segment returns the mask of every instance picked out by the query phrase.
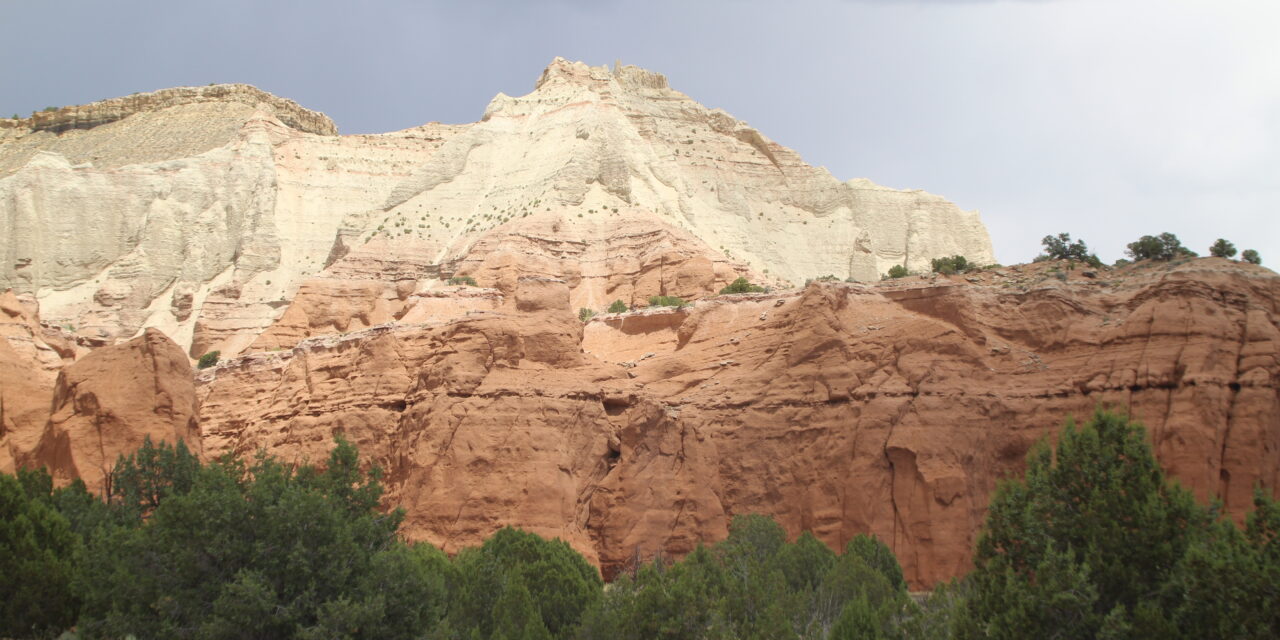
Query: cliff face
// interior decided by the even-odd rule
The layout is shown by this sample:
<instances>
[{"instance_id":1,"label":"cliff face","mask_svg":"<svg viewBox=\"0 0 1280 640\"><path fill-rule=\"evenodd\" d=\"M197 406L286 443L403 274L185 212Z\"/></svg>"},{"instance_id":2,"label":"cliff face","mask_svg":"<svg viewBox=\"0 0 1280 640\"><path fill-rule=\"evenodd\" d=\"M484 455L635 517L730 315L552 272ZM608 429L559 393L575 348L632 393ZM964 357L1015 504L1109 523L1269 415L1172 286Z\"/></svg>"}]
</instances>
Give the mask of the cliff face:
<instances>
[{"instance_id":1,"label":"cliff face","mask_svg":"<svg viewBox=\"0 0 1280 640\"><path fill-rule=\"evenodd\" d=\"M794 534L809 529L834 547L868 530L888 541L918 588L963 573L994 482L1021 469L1024 454L1036 439L1056 432L1068 414L1084 419L1099 405L1125 410L1146 424L1163 465L1202 499L1218 495L1237 518L1248 510L1253 485L1274 488L1280 480L1280 278L1266 270L1208 258L1177 266L1143 267L1060 281L1042 265L1008 268L976 276L867 285L815 284L800 291L713 298L688 309L601 316L583 326L570 314L568 283L527 278L495 309L426 324L392 324L338 337L313 337L289 351L244 356L201 374L198 381L206 453L251 452L261 447L289 459L321 459L333 432L342 431L388 472L389 502L407 507L406 533L454 549L477 543L501 525L512 524L564 538L610 573L639 553L681 555L699 542L722 538L733 513L767 513Z\"/></svg>"},{"instance_id":2,"label":"cliff face","mask_svg":"<svg viewBox=\"0 0 1280 640\"><path fill-rule=\"evenodd\" d=\"M0 472L37 464L100 489L112 462L146 438L185 442L204 457L265 450L288 461L322 461L339 431L387 471L388 503L407 508L406 534L457 551L509 524L565 539L610 574L637 555L679 554L724 536L735 513L772 514L794 535L808 529L836 548L858 533L873 532L890 544L918 588L963 573L995 481L1018 470L1031 443L1100 405L1123 409L1147 424L1161 462L1202 499L1218 496L1236 518L1247 510L1252 487L1280 484L1280 277L1265 269L1212 258L1081 272L1046 263L990 270L962 277L877 281L891 264L926 270L929 258L960 253L978 264L993 261L979 217L925 193L836 180L722 111L707 109L668 87L663 76L632 67L598 68L556 60L526 97L497 96L477 124L424 126L384 135L337 136L325 117L243 85L171 90L51 112L0 129L0 291L0 358ZM681 296L697 305L577 318L579 307L601 311L616 299L637 307L653 295ZM738 275L775 286L775 293L717 296ZM223 363L193 375L187 357L221 349ZM787 285L825 274L871 281ZM476 287L447 284L454 275L475 279Z\"/></svg>"},{"instance_id":3,"label":"cliff face","mask_svg":"<svg viewBox=\"0 0 1280 640\"><path fill-rule=\"evenodd\" d=\"M315 278L343 298L388 296L363 280L394 278L397 296L433 290L439 275L463 273L508 291L519 274L564 278L575 304L592 306L662 294L705 297L738 275L783 282L824 275L873 279L896 263L919 269L939 255L964 254L977 263L993 262L990 243L977 215L924 192L892 190L861 180L842 183L723 111L708 109L667 86L664 76L632 67L598 68L556 59L528 96L497 96L474 125L426 125L383 135L339 136L327 117L245 85L168 89L0 122L0 286L38 297L46 317L102 344L129 338L148 326L161 329L196 357L209 349L235 354L251 347Z\"/></svg>"}]
</instances>

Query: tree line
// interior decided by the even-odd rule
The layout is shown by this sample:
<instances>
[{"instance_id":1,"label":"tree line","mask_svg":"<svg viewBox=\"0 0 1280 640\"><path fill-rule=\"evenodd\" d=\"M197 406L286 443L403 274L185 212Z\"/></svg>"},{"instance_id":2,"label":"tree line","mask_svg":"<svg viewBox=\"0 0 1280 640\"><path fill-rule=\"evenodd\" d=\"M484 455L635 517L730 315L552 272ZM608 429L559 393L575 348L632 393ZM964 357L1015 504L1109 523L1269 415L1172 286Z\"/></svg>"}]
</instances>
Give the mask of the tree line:
<instances>
[{"instance_id":1,"label":"tree line","mask_svg":"<svg viewBox=\"0 0 1280 640\"><path fill-rule=\"evenodd\" d=\"M606 586L595 568L564 542L508 527L452 558L427 543L408 544L399 534L403 511L380 509L383 490L379 469L362 470L355 447L339 437L324 466L286 464L262 453L248 461L229 458L203 464L183 446L150 443L118 461L105 499L89 493L80 481L58 489L43 469L0 476L0 638L411 638L473 640L612 639L1095 638L1280 638L1280 507L1260 489L1243 530L1223 516L1221 504L1202 505L1162 474L1140 425L1101 410L1080 427L1069 421L1053 446L1044 440L1028 454L1026 474L1001 483L994 494L969 575L912 598L894 553L873 535L855 536L838 554L808 532L789 542L783 528L766 516L735 516L726 540L701 547L676 562L660 557L635 564Z\"/></svg>"}]
</instances>

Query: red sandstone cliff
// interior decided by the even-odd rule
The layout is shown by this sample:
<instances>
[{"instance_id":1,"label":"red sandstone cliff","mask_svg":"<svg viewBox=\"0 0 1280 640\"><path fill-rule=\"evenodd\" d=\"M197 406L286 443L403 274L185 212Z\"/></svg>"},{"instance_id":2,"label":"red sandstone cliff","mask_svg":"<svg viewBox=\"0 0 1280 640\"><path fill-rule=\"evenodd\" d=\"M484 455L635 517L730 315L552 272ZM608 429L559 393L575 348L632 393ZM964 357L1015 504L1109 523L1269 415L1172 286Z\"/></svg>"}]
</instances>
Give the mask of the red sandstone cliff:
<instances>
[{"instance_id":1,"label":"red sandstone cliff","mask_svg":"<svg viewBox=\"0 0 1280 640\"><path fill-rule=\"evenodd\" d=\"M793 533L810 529L833 546L867 530L891 543L913 585L922 586L963 572L990 492L999 477L1019 471L1024 453L1036 439L1056 430L1067 415L1085 416L1100 404L1115 406L1146 422L1165 467L1203 498L1220 495L1233 515L1242 515L1254 484L1274 488L1280 480L1280 330L1276 329L1280 278L1266 270L1209 258L1175 266L1158 264L1059 280L1038 264L971 276L874 284L815 284L801 291L716 298L685 311L652 311L599 318L583 326L572 315L566 283L526 278L502 307L436 323L388 325L353 334L309 339L290 351L249 355L204 373L198 381L205 451L247 453L261 447L289 459L321 459L334 431L341 430L387 471L391 502L407 507L406 533L456 550L509 523L565 538L609 572L638 553L682 554L698 542L722 538L733 513L770 513Z\"/></svg>"}]
</instances>

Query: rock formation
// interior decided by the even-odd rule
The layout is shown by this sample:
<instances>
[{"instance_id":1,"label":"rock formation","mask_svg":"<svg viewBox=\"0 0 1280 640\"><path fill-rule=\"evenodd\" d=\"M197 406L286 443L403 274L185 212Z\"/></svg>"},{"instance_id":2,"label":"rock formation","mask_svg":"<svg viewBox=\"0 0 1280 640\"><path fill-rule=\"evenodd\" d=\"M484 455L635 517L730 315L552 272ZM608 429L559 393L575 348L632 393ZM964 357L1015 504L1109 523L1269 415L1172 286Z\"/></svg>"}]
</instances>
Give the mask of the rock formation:
<instances>
[{"instance_id":1,"label":"rock formation","mask_svg":"<svg viewBox=\"0 0 1280 640\"><path fill-rule=\"evenodd\" d=\"M159 327L195 356L212 349L235 354L253 345L315 277L331 292L344 287L340 280L395 280L394 298L432 289L438 276L472 272L483 282L502 276L508 289L521 274L561 278L570 283L572 304L597 307L619 298L635 301L657 294L705 297L739 275L782 283L826 274L872 280L897 263L920 269L938 255L963 254L979 264L992 262L990 242L978 216L924 192L891 190L861 179L842 183L723 111L708 109L667 86L664 76L633 67L593 67L556 59L526 97L497 96L474 125L427 125L389 134L340 136L327 117L245 85L168 89L0 122L0 235L0 287L38 296L47 317L101 343L125 339L148 327ZM388 291L357 281L339 299L387 300Z\"/></svg>"},{"instance_id":2,"label":"rock formation","mask_svg":"<svg viewBox=\"0 0 1280 640\"><path fill-rule=\"evenodd\" d=\"M183 350L158 330L148 329L140 336L122 344L100 348L62 370L54 389L49 421L28 463L49 467L58 481L80 478L94 491L102 491L106 477L119 456L136 450L148 437L154 442L184 442L197 456L202 452L196 397L191 369Z\"/></svg>"},{"instance_id":3,"label":"rock formation","mask_svg":"<svg viewBox=\"0 0 1280 640\"><path fill-rule=\"evenodd\" d=\"M1059 280L1046 264L1005 268L968 276L867 284L815 283L801 290L710 298L692 307L602 315L581 326L567 309L568 283L525 277L498 308L424 324L393 323L339 336L310 337L289 351L247 355L201 373L198 382L206 453L249 453L261 447L292 460L320 460L339 430L388 472L389 502L407 507L406 534L457 550L510 523L564 538L610 573L639 554L683 554L697 543L722 538L734 513L767 513L794 534L807 529L837 548L857 533L874 532L893 546L912 585L923 587L964 572L992 488L999 477L1020 471L1027 448L1072 415L1084 419L1098 405L1118 407L1146 423L1163 464L1202 500L1218 495L1237 518L1249 509L1252 487L1280 484L1280 277L1266 270L1208 258L1176 266L1146 265Z\"/></svg>"},{"instance_id":4,"label":"rock formation","mask_svg":"<svg viewBox=\"0 0 1280 640\"><path fill-rule=\"evenodd\" d=\"M0 355L0 471L41 464L99 490L116 457L151 439L185 442L204 457L265 451L289 461L322 461L339 432L387 472L387 503L406 507L405 534L457 551L510 524L566 540L611 575L638 555L679 554L724 536L733 514L764 513L839 548L856 533L874 532L895 550L912 585L921 588L963 572L997 479L1018 472L1031 443L1100 405L1118 407L1147 424L1161 462L1200 498L1220 497L1234 518L1248 510L1252 488L1280 485L1280 275L1217 258L1084 271L1048 263L991 269L963 276L878 280L892 264L923 270L934 256L961 254L982 265L993 260L979 217L926 193L837 180L745 124L668 88L665 77L633 67L597 68L556 59L526 97L497 96L476 124L424 126L382 135L339 136L328 118L242 84L165 90L0 123L0 288ZM717 292L740 275L774 287L767 293L720 296ZM188 357L222 350L223 362L193 375ZM601 312L617 299L635 310L578 320L579 307ZM643 308L654 295L681 296L694 306Z\"/></svg>"}]
</instances>

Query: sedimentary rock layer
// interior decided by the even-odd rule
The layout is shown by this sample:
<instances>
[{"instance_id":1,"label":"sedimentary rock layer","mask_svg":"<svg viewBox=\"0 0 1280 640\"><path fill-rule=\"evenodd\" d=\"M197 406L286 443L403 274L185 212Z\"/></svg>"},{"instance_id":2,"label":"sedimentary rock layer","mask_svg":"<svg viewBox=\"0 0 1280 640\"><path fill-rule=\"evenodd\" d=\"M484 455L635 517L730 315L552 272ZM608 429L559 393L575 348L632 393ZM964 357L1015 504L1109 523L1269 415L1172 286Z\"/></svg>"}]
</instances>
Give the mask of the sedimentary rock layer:
<instances>
[{"instance_id":1,"label":"sedimentary rock layer","mask_svg":"<svg viewBox=\"0 0 1280 640\"><path fill-rule=\"evenodd\" d=\"M932 257L961 253L977 264L993 262L989 239L977 215L922 191L897 191L860 179L842 183L723 111L708 109L670 87L662 75L623 65L609 69L556 59L525 97L496 96L476 124L430 124L389 134L338 136L328 117L245 85L168 89L0 122L0 286L38 297L46 317L100 343L127 339L149 326L161 329L196 357L207 350L241 353L275 322L309 280L375 280L394 273L398 288L425 292L438 275L473 272L481 280L530 274L562 277L571 283L573 305L592 306L618 299L636 301L657 293L695 297L708 296L739 274L780 284L823 275L873 280L894 264L922 269ZM354 275L374 263L379 276Z\"/></svg>"},{"instance_id":2,"label":"sedimentary rock layer","mask_svg":"<svg viewBox=\"0 0 1280 640\"><path fill-rule=\"evenodd\" d=\"M202 373L198 381L205 451L248 453L261 447L292 460L320 460L339 430L388 472L389 502L407 507L406 533L457 550L509 523L560 536L611 572L639 555L682 554L698 543L722 538L733 513L767 513L794 534L807 529L837 548L857 533L872 532L890 542L913 585L924 586L963 573L992 488L999 477L1018 472L1032 442L1056 431L1068 415L1085 418L1099 405L1124 410L1146 423L1162 463L1203 500L1218 495L1237 518L1247 510L1253 485L1275 488L1280 480L1280 278L1270 271L1208 258L1176 266L1146 266L1057 279L1046 265L1007 268L966 278L913 279L882 284L814 284L800 291L719 297L687 309L603 315L582 326L568 310L568 283L525 279L497 309L429 324L394 324L340 336L309 338L292 350L246 356Z\"/></svg>"}]
</instances>

